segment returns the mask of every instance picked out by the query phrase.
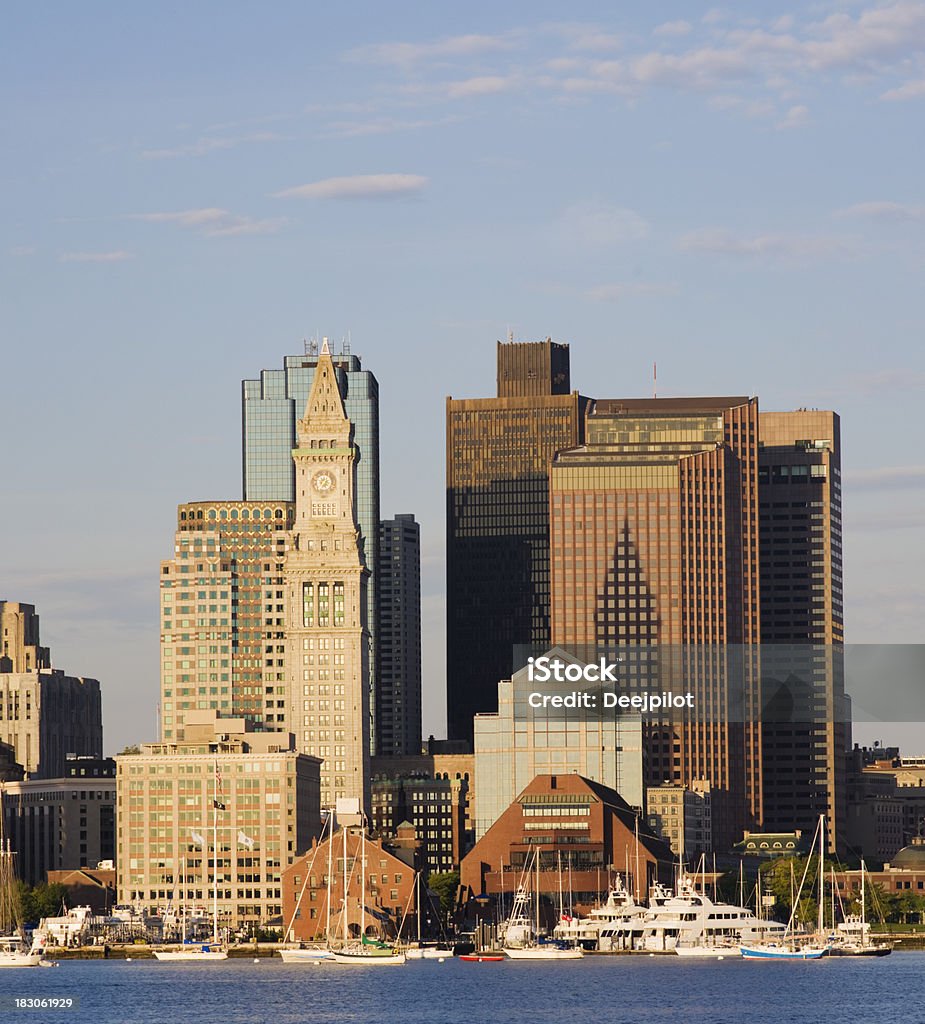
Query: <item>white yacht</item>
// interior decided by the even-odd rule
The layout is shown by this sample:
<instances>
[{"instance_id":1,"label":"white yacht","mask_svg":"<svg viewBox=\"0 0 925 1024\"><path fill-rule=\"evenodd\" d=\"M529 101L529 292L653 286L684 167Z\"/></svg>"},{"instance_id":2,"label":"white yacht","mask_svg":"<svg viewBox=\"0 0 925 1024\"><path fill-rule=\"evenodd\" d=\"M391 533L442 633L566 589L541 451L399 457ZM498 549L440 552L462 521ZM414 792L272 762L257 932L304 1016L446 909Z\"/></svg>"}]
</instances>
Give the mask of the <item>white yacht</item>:
<instances>
[{"instance_id":1,"label":"white yacht","mask_svg":"<svg viewBox=\"0 0 925 1024\"><path fill-rule=\"evenodd\" d=\"M586 950L614 951L626 948L633 948L634 940L641 936L641 924L647 909L644 905L637 903L624 884L622 877L618 874L609 890L606 901L600 906L592 909L585 918L573 917L569 920L561 920L554 931L554 938L578 946Z\"/></svg>"},{"instance_id":2,"label":"white yacht","mask_svg":"<svg viewBox=\"0 0 925 1024\"><path fill-rule=\"evenodd\" d=\"M681 875L675 896L665 889L654 890L649 909L642 922L641 949L653 952L665 952L673 950L680 955L707 955L702 950L722 949L742 943L762 942L782 937L786 929L781 923L759 919L747 908L726 903L714 902L704 893L698 891L689 875Z\"/></svg>"}]
</instances>

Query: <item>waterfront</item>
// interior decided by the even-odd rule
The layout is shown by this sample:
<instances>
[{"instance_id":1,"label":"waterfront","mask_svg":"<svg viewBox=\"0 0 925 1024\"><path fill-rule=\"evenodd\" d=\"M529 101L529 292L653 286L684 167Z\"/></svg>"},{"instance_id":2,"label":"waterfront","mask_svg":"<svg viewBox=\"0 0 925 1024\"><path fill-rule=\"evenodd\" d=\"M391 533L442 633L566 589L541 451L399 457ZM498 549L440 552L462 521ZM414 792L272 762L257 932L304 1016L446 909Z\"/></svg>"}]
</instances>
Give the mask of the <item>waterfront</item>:
<instances>
[{"instance_id":1,"label":"waterfront","mask_svg":"<svg viewBox=\"0 0 925 1024\"><path fill-rule=\"evenodd\" d=\"M388 969L287 966L276 960L240 960L208 965L173 965L144 961L66 961L54 970L5 971L0 979L3 1020L65 1021L69 1024L333 1024L377 1024L388 1021L404 1024L470 1024L486 1020L531 1024L579 1018L591 1021L711 1024L736 1024L759 1013L762 1017L817 1024L845 1024L868 1012L885 1022L917 1019L925 969L925 952L897 952L884 960L836 959L810 963L752 963L739 960L688 962L669 957L585 958L583 962L474 964L422 961ZM79 1008L69 1010L11 1011L9 996L79 997Z\"/></svg>"}]
</instances>

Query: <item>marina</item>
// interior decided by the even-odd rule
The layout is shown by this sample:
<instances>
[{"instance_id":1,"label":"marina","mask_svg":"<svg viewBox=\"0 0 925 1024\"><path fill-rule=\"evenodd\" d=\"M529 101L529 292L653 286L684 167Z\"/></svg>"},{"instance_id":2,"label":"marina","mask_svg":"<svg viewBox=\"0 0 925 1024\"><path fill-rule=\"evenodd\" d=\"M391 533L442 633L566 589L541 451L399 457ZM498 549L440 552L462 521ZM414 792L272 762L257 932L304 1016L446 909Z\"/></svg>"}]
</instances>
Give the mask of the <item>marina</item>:
<instances>
[{"instance_id":1,"label":"marina","mask_svg":"<svg viewBox=\"0 0 925 1024\"><path fill-rule=\"evenodd\" d=\"M582 963L493 963L490 969L458 960L410 962L397 971L344 971L322 965L309 971L274 960L234 959L206 966L143 962L66 962L54 971L29 972L29 994L80 1000L65 1016L73 1024L149 1024L152 1020L248 1024L269 1019L280 1024L343 1024L345 1006L349 1006L351 1023L399 1020L406 1024L465 1024L485 1018L484 1006L503 1008L503 1019L514 1024L550 1020L564 1011L611 1020L617 1005L622 1020L659 1024L681 1018L706 1024L745 1019L755 1008L755 980L760 974L762 1011L789 1020L824 1020L828 1024L846 1024L856 1018L858 1006L876 1007L881 1020L909 1020L910 994L918 991L925 964L925 952L899 952L883 960L826 959L814 967L756 968L746 961L693 961L672 957L586 957ZM0 1001L23 993L23 984L9 971L0 975Z\"/></svg>"}]
</instances>

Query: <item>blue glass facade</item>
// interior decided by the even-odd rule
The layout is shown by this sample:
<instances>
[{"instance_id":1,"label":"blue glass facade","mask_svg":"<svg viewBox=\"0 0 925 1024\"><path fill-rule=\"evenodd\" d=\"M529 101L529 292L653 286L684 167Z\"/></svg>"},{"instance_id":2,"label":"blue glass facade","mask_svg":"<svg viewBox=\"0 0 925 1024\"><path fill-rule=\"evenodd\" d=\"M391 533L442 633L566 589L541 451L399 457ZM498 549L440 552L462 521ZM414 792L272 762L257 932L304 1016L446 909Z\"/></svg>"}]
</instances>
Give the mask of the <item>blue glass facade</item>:
<instances>
[{"instance_id":1,"label":"blue glass facade","mask_svg":"<svg viewBox=\"0 0 925 1024\"><path fill-rule=\"evenodd\" d=\"M243 496L245 501L295 501L295 483L292 451L296 446L296 421L304 415L318 360L315 351L304 354L285 356L283 370L262 370L259 379L242 381ZM379 658L377 611L378 607L379 461L379 423L378 382L371 372L363 370L359 356L343 352L332 356L346 412L354 427L354 441L358 451L356 510L366 564L370 573L367 584L367 624L371 645L369 661L371 706L375 708Z\"/></svg>"}]
</instances>

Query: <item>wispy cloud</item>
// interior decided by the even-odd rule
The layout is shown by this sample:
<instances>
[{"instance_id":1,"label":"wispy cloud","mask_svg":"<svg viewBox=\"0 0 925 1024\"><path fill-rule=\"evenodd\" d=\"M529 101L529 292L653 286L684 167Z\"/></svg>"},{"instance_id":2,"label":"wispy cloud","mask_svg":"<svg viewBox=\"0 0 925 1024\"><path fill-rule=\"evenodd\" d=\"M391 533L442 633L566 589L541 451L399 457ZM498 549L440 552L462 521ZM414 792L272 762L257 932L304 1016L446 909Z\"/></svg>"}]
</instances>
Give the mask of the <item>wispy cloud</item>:
<instances>
[{"instance_id":1,"label":"wispy cloud","mask_svg":"<svg viewBox=\"0 0 925 1024\"><path fill-rule=\"evenodd\" d=\"M796 105L789 108L783 117L777 122L776 126L778 130L787 130L802 127L810 123L810 115L809 108L804 105Z\"/></svg>"},{"instance_id":2,"label":"wispy cloud","mask_svg":"<svg viewBox=\"0 0 925 1024\"><path fill-rule=\"evenodd\" d=\"M371 175L360 175L328 178L283 190L272 194L272 198L292 198L345 200L356 199L390 199L401 198L421 193L427 185L429 179L421 175L386 173Z\"/></svg>"},{"instance_id":3,"label":"wispy cloud","mask_svg":"<svg viewBox=\"0 0 925 1024\"><path fill-rule=\"evenodd\" d=\"M556 225L558 232L577 242L593 245L609 245L641 240L649 234L649 225L637 211L598 200L588 200L572 204L564 210Z\"/></svg>"},{"instance_id":4,"label":"wispy cloud","mask_svg":"<svg viewBox=\"0 0 925 1024\"><path fill-rule=\"evenodd\" d=\"M248 135L234 136L233 137L212 135L202 136L193 142L175 147L143 150L141 154L144 159L164 159L184 157L200 157L217 151L228 150L247 144L287 141L292 138L267 131Z\"/></svg>"},{"instance_id":5,"label":"wispy cloud","mask_svg":"<svg viewBox=\"0 0 925 1024\"><path fill-rule=\"evenodd\" d=\"M886 467L870 470L845 473L845 486L857 490L875 491L884 490L901 490L925 487L925 465Z\"/></svg>"},{"instance_id":6,"label":"wispy cloud","mask_svg":"<svg viewBox=\"0 0 925 1024\"><path fill-rule=\"evenodd\" d=\"M684 252L708 252L723 255L743 257L801 261L808 259L846 257L856 254L856 246L853 240L838 236L771 233L748 237L737 235L727 229L711 228L688 233L679 239L678 246Z\"/></svg>"},{"instance_id":7,"label":"wispy cloud","mask_svg":"<svg viewBox=\"0 0 925 1024\"><path fill-rule=\"evenodd\" d=\"M60 262L89 263L113 263L126 261L132 258L132 254L124 250L116 250L103 252L81 251L65 252L60 254L58 258Z\"/></svg>"},{"instance_id":8,"label":"wispy cloud","mask_svg":"<svg viewBox=\"0 0 925 1024\"><path fill-rule=\"evenodd\" d=\"M835 212L836 216L844 218L864 218L882 221L901 222L917 222L925 220L925 205L906 204L888 200L877 200L859 203Z\"/></svg>"},{"instance_id":9,"label":"wispy cloud","mask_svg":"<svg viewBox=\"0 0 925 1024\"><path fill-rule=\"evenodd\" d=\"M466 34L425 42L397 42L368 45L352 49L346 55L348 60L369 63L408 65L424 61L440 61L453 58L470 57L511 49L515 42L510 35Z\"/></svg>"},{"instance_id":10,"label":"wispy cloud","mask_svg":"<svg viewBox=\"0 0 925 1024\"><path fill-rule=\"evenodd\" d=\"M581 293L584 297L595 301L608 302L621 302L629 298L638 297L661 297L676 294L678 289L676 284L669 284L646 282L618 282L599 285L584 289Z\"/></svg>"},{"instance_id":11,"label":"wispy cloud","mask_svg":"<svg viewBox=\"0 0 925 1024\"><path fill-rule=\"evenodd\" d=\"M448 116L443 118L429 119L407 120L385 117L362 121L342 121L331 123L321 137L329 138L345 138L371 136L421 130L458 123L459 117Z\"/></svg>"},{"instance_id":12,"label":"wispy cloud","mask_svg":"<svg viewBox=\"0 0 925 1024\"><path fill-rule=\"evenodd\" d=\"M156 223L174 224L182 228L196 230L209 237L218 237L243 235L271 234L280 230L287 222L285 218L259 219L234 214L222 208L201 208L189 210L140 213L127 215L127 219Z\"/></svg>"},{"instance_id":13,"label":"wispy cloud","mask_svg":"<svg viewBox=\"0 0 925 1024\"><path fill-rule=\"evenodd\" d=\"M925 95L925 79L919 79L910 81L898 87L888 90L881 94L880 99L887 101L903 101L920 98Z\"/></svg>"},{"instance_id":14,"label":"wispy cloud","mask_svg":"<svg viewBox=\"0 0 925 1024\"><path fill-rule=\"evenodd\" d=\"M678 37L685 36L692 32L693 28L690 22L683 20L676 20L674 21L662 23L653 30L653 34L657 36L668 37Z\"/></svg>"}]
</instances>

